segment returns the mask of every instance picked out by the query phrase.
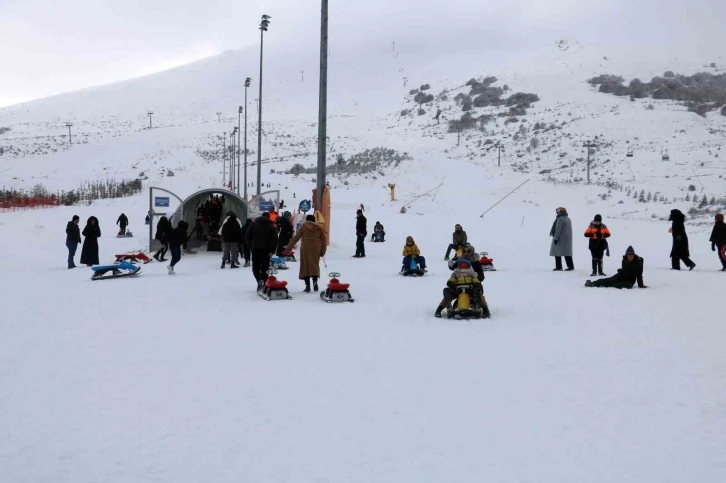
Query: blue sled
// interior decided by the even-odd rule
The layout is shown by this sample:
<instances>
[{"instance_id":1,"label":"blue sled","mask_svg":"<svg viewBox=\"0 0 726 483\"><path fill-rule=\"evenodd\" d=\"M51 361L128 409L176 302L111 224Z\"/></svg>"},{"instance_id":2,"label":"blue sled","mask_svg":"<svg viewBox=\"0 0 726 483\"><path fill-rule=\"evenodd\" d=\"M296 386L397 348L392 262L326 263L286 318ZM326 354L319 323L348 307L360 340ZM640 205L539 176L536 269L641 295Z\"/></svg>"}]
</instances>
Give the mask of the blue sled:
<instances>
[{"instance_id":1,"label":"blue sled","mask_svg":"<svg viewBox=\"0 0 726 483\"><path fill-rule=\"evenodd\" d=\"M141 267L122 260L121 263L111 265L95 266L91 267L92 271L94 272L91 280L101 280L124 277L138 274L141 270Z\"/></svg>"}]
</instances>

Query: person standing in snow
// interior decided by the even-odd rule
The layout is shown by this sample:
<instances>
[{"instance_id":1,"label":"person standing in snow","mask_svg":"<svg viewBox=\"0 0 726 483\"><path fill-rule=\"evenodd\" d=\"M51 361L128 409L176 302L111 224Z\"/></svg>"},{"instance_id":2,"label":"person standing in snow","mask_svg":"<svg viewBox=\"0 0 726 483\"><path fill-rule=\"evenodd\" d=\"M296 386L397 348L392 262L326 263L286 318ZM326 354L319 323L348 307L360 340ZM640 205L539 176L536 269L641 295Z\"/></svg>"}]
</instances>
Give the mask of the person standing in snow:
<instances>
[{"instance_id":1,"label":"person standing in snow","mask_svg":"<svg viewBox=\"0 0 726 483\"><path fill-rule=\"evenodd\" d=\"M120 229L119 234L121 235L125 235L126 233L126 227L127 227L129 223L128 219L124 213L122 213L117 220L117 225L119 225Z\"/></svg>"},{"instance_id":2,"label":"person standing in snow","mask_svg":"<svg viewBox=\"0 0 726 483\"><path fill-rule=\"evenodd\" d=\"M188 227L188 223L181 219L178 223L177 227L170 232L168 242L170 252L172 257L168 269L169 275L174 275L175 271L174 266L180 261L182 246L186 251L188 240L187 231Z\"/></svg>"},{"instance_id":3,"label":"person standing in snow","mask_svg":"<svg viewBox=\"0 0 726 483\"><path fill-rule=\"evenodd\" d=\"M169 220L166 216L162 216L157 223L155 239L161 243L161 247L153 256L153 258L160 262L166 261L165 255L169 247L168 240L172 230L171 222Z\"/></svg>"},{"instance_id":4,"label":"person standing in snow","mask_svg":"<svg viewBox=\"0 0 726 483\"><path fill-rule=\"evenodd\" d=\"M292 216L289 211L285 211L283 215L278 218L278 230L279 228L278 242L276 252L277 256L282 256L282 253L285 248L294 234L294 229L292 223Z\"/></svg>"},{"instance_id":5,"label":"person standing in snow","mask_svg":"<svg viewBox=\"0 0 726 483\"><path fill-rule=\"evenodd\" d=\"M101 236L101 233L97 218L95 216L91 216L88 220L82 234L85 238L83 243L80 262L88 266L99 265L99 251L98 240Z\"/></svg>"},{"instance_id":6,"label":"person standing in snow","mask_svg":"<svg viewBox=\"0 0 726 483\"><path fill-rule=\"evenodd\" d=\"M726 225L724 222L724 215L719 213L715 215L715 221L709 241L711 242L711 247L712 251L718 251L719 259L722 265L721 271L726 271Z\"/></svg>"},{"instance_id":7,"label":"person standing in snow","mask_svg":"<svg viewBox=\"0 0 726 483\"><path fill-rule=\"evenodd\" d=\"M257 288L258 292L263 289L270 265L270 258L274 255L277 244L277 232L273 224L270 219L270 212L265 212L251 224L246 233L246 239L251 249L252 267L252 272L257 282Z\"/></svg>"},{"instance_id":8,"label":"person standing in snow","mask_svg":"<svg viewBox=\"0 0 726 483\"><path fill-rule=\"evenodd\" d=\"M362 204L360 209L357 210L356 221L356 233L357 237L356 244L356 250L354 258L365 258L365 238L367 235L367 218L363 215Z\"/></svg>"},{"instance_id":9,"label":"person standing in snow","mask_svg":"<svg viewBox=\"0 0 726 483\"><path fill-rule=\"evenodd\" d=\"M240 235L240 245L239 250L242 254L245 261L244 267L250 267L250 257L251 259L250 247L246 237L247 232L253 221L251 218L247 218L242 228Z\"/></svg>"},{"instance_id":10,"label":"person standing in snow","mask_svg":"<svg viewBox=\"0 0 726 483\"><path fill-rule=\"evenodd\" d=\"M318 279L320 275L320 270L319 266L320 258L324 256L326 252L326 238L325 233L321 225L317 224L313 215L307 215L299 230L289 242L287 246L288 250L292 249L298 241L301 241L300 256L299 279L304 281L306 294L311 291L310 283L312 278L314 292L318 292Z\"/></svg>"},{"instance_id":11,"label":"person standing in snow","mask_svg":"<svg viewBox=\"0 0 726 483\"><path fill-rule=\"evenodd\" d=\"M602 215L596 214L593 220L585 231L584 236L589 239L589 247L592 257L592 270L591 277L596 275L605 276L603 272L603 256L607 250L609 255L608 243L607 239L611 235L609 230L606 225L602 223Z\"/></svg>"},{"instance_id":12,"label":"person standing in snow","mask_svg":"<svg viewBox=\"0 0 726 483\"><path fill-rule=\"evenodd\" d=\"M566 271L574 271L574 264L572 256L573 250L571 221L569 218L567 211L563 206L556 209L556 219L553 224L549 235L553 238L551 243L550 256L555 257L556 266L554 271L562 271L562 261L561 259L564 255L567 267Z\"/></svg>"},{"instance_id":13,"label":"person standing in snow","mask_svg":"<svg viewBox=\"0 0 726 483\"><path fill-rule=\"evenodd\" d=\"M672 263L672 270L680 270L680 261L682 260L691 271L697 266L690 258L688 239L685 228L685 215L679 210L673 209L668 220L673 222L669 231L672 235L673 239L672 249L670 255Z\"/></svg>"},{"instance_id":14,"label":"person standing in snow","mask_svg":"<svg viewBox=\"0 0 726 483\"><path fill-rule=\"evenodd\" d=\"M68 270L76 267L74 260L75 255L78 246L81 242L81 233L78 225L80 219L78 215L74 215L71 221L68 222L66 229L66 245L68 249Z\"/></svg>"},{"instance_id":15,"label":"person standing in snow","mask_svg":"<svg viewBox=\"0 0 726 483\"><path fill-rule=\"evenodd\" d=\"M240 222L235 213L230 211L223 223L219 233L223 241L223 254L221 268L224 269L227 262L230 263L230 269L239 268L238 251L238 247L241 237L242 227Z\"/></svg>"},{"instance_id":16,"label":"person standing in snow","mask_svg":"<svg viewBox=\"0 0 726 483\"><path fill-rule=\"evenodd\" d=\"M643 281L643 277L644 259L635 254L633 247L629 246L626 251L622 261L622 266L614 276L608 278L596 280L593 282L589 280L585 281L585 286L590 287L599 287L625 289L631 289L637 282L638 288L647 288Z\"/></svg>"}]
</instances>

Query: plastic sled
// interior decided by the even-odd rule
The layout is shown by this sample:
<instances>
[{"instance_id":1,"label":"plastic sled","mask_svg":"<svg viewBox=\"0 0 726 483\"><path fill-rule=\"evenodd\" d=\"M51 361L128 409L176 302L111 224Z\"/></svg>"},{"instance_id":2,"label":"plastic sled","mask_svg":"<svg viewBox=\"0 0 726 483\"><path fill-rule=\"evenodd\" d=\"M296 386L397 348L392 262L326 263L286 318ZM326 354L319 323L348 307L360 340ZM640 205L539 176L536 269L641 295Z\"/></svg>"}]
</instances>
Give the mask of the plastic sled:
<instances>
[{"instance_id":1,"label":"plastic sled","mask_svg":"<svg viewBox=\"0 0 726 483\"><path fill-rule=\"evenodd\" d=\"M122 232L124 231L119 231L117 234L117 238L122 238L133 237L133 233L130 231Z\"/></svg>"},{"instance_id":2,"label":"plastic sled","mask_svg":"<svg viewBox=\"0 0 726 483\"><path fill-rule=\"evenodd\" d=\"M271 269L267 271L268 276L265 282L264 288L262 291L258 291L258 295L267 301L276 300L283 300L292 299L286 287L288 282L278 280L274 275L278 271Z\"/></svg>"},{"instance_id":3,"label":"plastic sled","mask_svg":"<svg viewBox=\"0 0 726 483\"><path fill-rule=\"evenodd\" d=\"M152 259L142 252L137 253L121 254L115 254L115 263L117 264L124 261L128 262L132 264L140 262L146 264L152 261Z\"/></svg>"},{"instance_id":4,"label":"plastic sled","mask_svg":"<svg viewBox=\"0 0 726 483\"><path fill-rule=\"evenodd\" d=\"M348 289L349 289L350 284L345 283L341 283L339 279L340 273L334 272L328 274L332 277L328 284L326 289L320 293L320 299L328 303L355 302Z\"/></svg>"},{"instance_id":5,"label":"plastic sled","mask_svg":"<svg viewBox=\"0 0 726 483\"><path fill-rule=\"evenodd\" d=\"M274 270L287 270L289 267L286 266L285 259L281 257L274 256L270 258L270 268Z\"/></svg>"},{"instance_id":6,"label":"plastic sled","mask_svg":"<svg viewBox=\"0 0 726 483\"><path fill-rule=\"evenodd\" d=\"M141 271L141 267L125 261L123 261L117 264L91 267L94 273L91 280L102 280L125 277L135 275Z\"/></svg>"},{"instance_id":7,"label":"plastic sled","mask_svg":"<svg viewBox=\"0 0 726 483\"><path fill-rule=\"evenodd\" d=\"M286 262L297 262L295 255L295 251L293 250L285 250L281 251L281 258Z\"/></svg>"},{"instance_id":8,"label":"plastic sled","mask_svg":"<svg viewBox=\"0 0 726 483\"><path fill-rule=\"evenodd\" d=\"M404 276L418 277L423 276L426 272L426 270L421 268L415 259L411 258L410 262L408 267L403 266L400 273Z\"/></svg>"},{"instance_id":9,"label":"plastic sled","mask_svg":"<svg viewBox=\"0 0 726 483\"><path fill-rule=\"evenodd\" d=\"M479 319L484 317L484 312L477 300L476 302L471 295L473 288L469 285L462 285L458 287L459 293L451 309L447 309L446 316L450 319L462 320L475 319Z\"/></svg>"},{"instance_id":10,"label":"plastic sled","mask_svg":"<svg viewBox=\"0 0 726 483\"><path fill-rule=\"evenodd\" d=\"M482 268L483 271L496 271L496 269L493 264L493 258L489 258L487 252L481 252L480 255L480 261Z\"/></svg>"},{"instance_id":11,"label":"plastic sled","mask_svg":"<svg viewBox=\"0 0 726 483\"><path fill-rule=\"evenodd\" d=\"M385 242L384 237L382 233L374 233L373 236L373 242Z\"/></svg>"}]
</instances>

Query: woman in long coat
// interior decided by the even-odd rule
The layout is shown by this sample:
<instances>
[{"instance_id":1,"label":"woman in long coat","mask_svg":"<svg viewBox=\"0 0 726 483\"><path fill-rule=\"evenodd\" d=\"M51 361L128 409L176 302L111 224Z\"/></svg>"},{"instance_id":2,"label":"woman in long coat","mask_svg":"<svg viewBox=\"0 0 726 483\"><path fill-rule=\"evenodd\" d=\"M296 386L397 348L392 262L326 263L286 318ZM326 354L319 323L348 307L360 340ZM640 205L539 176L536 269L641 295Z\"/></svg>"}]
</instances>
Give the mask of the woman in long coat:
<instances>
[{"instance_id":1,"label":"woman in long coat","mask_svg":"<svg viewBox=\"0 0 726 483\"><path fill-rule=\"evenodd\" d=\"M670 254L673 270L680 270L680 261L682 260L691 271L696 265L690 258L688 238L685 229L685 216L680 210L672 209L669 220L673 222L670 231L673 238L672 250Z\"/></svg>"},{"instance_id":2,"label":"woman in long coat","mask_svg":"<svg viewBox=\"0 0 726 483\"><path fill-rule=\"evenodd\" d=\"M300 262L299 279L305 280L305 292L311 292L310 280L312 277L314 291L318 292L318 279L320 275L319 262L321 257L325 256L326 248L326 238L322 226L316 223L313 215L308 215L300 228L289 243L286 249L291 249L298 241L302 240L300 251Z\"/></svg>"},{"instance_id":3,"label":"woman in long coat","mask_svg":"<svg viewBox=\"0 0 726 483\"><path fill-rule=\"evenodd\" d=\"M101 233L97 218L95 216L91 216L88 220L86 225L81 234L85 237L82 248L80 263L88 266L97 265L99 264L99 253L98 240L101 236Z\"/></svg>"},{"instance_id":4,"label":"woman in long coat","mask_svg":"<svg viewBox=\"0 0 726 483\"><path fill-rule=\"evenodd\" d=\"M551 243L550 256L555 257L556 266L554 271L562 271L562 262L561 257L565 257L568 272L574 270L574 264L572 256L573 250L572 228L571 221L565 208L561 207L556 209L557 216L555 221L552 226L550 234L553 238Z\"/></svg>"}]
</instances>

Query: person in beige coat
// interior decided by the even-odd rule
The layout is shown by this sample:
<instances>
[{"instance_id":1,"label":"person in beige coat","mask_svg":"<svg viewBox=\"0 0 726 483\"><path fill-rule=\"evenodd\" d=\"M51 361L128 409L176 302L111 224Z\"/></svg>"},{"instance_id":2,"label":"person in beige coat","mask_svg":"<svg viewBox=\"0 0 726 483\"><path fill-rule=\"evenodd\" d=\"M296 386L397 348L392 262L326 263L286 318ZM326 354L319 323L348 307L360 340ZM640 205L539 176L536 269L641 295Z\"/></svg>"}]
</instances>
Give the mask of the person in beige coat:
<instances>
[{"instance_id":1,"label":"person in beige coat","mask_svg":"<svg viewBox=\"0 0 726 483\"><path fill-rule=\"evenodd\" d=\"M300 251L300 262L299 279L304 280L305 284L305 292L309 293L311 290L310 282L312 277L314 291L318 293L318 279L320 275L319 262L326 252L326 238L322 226L316 223L313 215L308 215L300 228L288 244L287 250L292 249L298 241L302 240Z\"/></svg>"}]
</instances>

